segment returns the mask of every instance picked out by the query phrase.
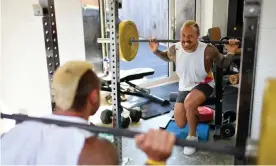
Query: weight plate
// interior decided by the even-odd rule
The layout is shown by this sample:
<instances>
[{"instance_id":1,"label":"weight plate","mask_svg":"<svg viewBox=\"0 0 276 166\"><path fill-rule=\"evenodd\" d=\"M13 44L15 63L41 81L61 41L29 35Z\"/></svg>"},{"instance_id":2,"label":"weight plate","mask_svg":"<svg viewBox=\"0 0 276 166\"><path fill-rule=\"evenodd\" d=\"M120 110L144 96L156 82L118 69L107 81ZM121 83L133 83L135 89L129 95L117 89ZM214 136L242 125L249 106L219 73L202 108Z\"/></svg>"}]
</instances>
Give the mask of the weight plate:
<instances>
[{"instance_id":1,"label":"weight plate","mask_svg":"<svg viewBox=\"0 0 276 166\"><path fill-rule=\"evenodd\" d=\"M101 114L100 118L103 124L110 124L112 121L112 115L113 115L112 111L107 109L107 110L102 111Z\"/></svg>"},{"instance_id":2,"label":"weight plate","mask_svg":"<svg viewBox=\"0 0 276 166\"><path fill-rule=\"evenodd\" d=\"M225 124L223 125L222 125L220 129L221 133L221 136L225 138L229 138L233 136L235 133L235 128L233 124Z\"/></svg>"},{"instance_id":3,"label":"weight plate","mask_svg":"<svg viewBox=\"0 0 276 166\"><path fill-rule=\"evenodd\" d=\"M137 28L134 22L127 20L123 20L119 25L119 49L120 59L124 61L132 61L135 57L138 51L139 43L137 42L131 42L131 39L138 40L139 40L139 36Z\"/></svg>"},{"instance_id":4,"label":"weight plate","mask_svg":"<svg viewBox=\"0 0 276 166\"><path fill-rule=\"evenodd\" d=\"M229 119L229 123L231 123L235 122L236 118L236 112L232 111L226 111L223 115L223 117L224 121Z\"/></svg>"}]
</instances>

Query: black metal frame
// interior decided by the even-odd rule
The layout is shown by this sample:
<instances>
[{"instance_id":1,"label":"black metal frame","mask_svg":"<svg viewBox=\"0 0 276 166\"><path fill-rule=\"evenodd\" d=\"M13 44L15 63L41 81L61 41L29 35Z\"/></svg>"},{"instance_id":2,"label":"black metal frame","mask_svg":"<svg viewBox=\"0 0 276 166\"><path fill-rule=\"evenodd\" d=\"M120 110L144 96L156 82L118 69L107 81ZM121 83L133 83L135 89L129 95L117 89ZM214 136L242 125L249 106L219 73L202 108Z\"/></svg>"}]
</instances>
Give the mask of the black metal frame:
<instances>
[{"instance_id":1,"label":"black metal frame","mask_svg":"<svg viewBox=\"0 0 276 166\"><path fill-rule=\"evenodd\" d=\"M257 58L257 44L259 24L259 20L261 8L261 0L246 0L244 6L244 24L242 44L242 51L240 73L240 83L238 103L237 102L238 108L237 107L238 112L237 127L236 146L242 149L245 155L247 140L250 135L251 129L251 124L252 114L254 99L254 91L255 77ZM247 160L245 156L241 157L235 156L234 165L240 165L247 164Z\"/></svg>"},{"instance_id":2,"label":"black metal frame","mask_svg":"<svg viewBox=\"0 0 276 166\"><path fill-rule=\"evenodd\" d=\"M242 20L240 20L240 17L242 17L242 11L238 11L243 9L241 5L243 4L244 0L230 0L228 6L228 14L227 31L227 36L236 37L241 37L242 35L242 29L243 23L242 25Z\"/></svg>"},{"instance_id":3,"label":"black metal frame","mask_svg":"<svg viewBox=\"0 0 276 166\"><path fill-rule=\"evenodd\" d=\"M58 41L57 34L56 24L55 11L54 0L40 0L39 2L43 10L43 15L42 20L43 24L44 38L46 54L48 72L49 84L51 91L49 92L52 92L51 85L53 74L60 64L59 55ZM55 109L55 102L54 104L52 93L51 95L51 101L52 111L56 110Z\"/></svg>"},{"instance_id":4,"label":"black metal frame","mask_svg":"<svg viewBox=\"0 0 276 166\"><path fill-rule=\"evenodd\" d=\"M215 122L215 129L213 137L215 139L219 139L221 138L221 134L220 130L222 123L222 104L223 86L222 84L223 80L223 69L217 66L216 65L215 82L216 86L215 87ZM223 51L223 45L218 45L217 47L220 52L222 53Z\"/></svg>"}]
</instances>

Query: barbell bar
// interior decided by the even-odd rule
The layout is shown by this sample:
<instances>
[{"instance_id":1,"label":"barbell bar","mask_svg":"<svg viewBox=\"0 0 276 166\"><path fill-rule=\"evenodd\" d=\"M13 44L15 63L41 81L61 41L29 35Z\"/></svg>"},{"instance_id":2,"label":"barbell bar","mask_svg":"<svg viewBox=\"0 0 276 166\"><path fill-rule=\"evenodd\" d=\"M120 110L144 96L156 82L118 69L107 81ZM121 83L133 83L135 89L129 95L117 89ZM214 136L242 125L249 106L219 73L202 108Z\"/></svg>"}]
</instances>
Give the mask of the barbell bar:
<instances>
[{"instance_id":1,"label":"barbell bar","mask_svg":"<svg viewBox=\"0 0 276 166\"><path fill-rule=\"evenodd\" d=\"M139 39L139 35L138 30L134 22L129 20L124 20L120 22L118 34L119 38L118 43L119 41L119 55L121 60L128 61L132 61L135 57L138 51L139 46L139 42L150 42L150 40L148 39ZM230 43L226 40L222 41L209 40L199 39L199 41L206 43L216 44L220 44L220 45L224 44L228 44ZM154 41L163 42L175 43L181 41L179 40L173 40L161 39L159 39ZM110 39L108 38L98 38L97 41L99 43L110 43ZM239 44L241 43L236 43Z\"/></svg>"},{"instance_id":2,"label":"barbell bar","mask_svg":"<svg viewBox=\"0 0 276 166\"><path fill-rule=\"evenodd\" d=\"M32 121L41 122L47 124L54 124L59 126L68 127L75 127L86 130L93 133L104 133L111 134L115 136L121 136L129 138L134 138L137 134L141 134L141 132L138 132L125 129L115 128L102 127L93 125L84 124L72 122L55 120L46 118L41 118L33 117L25 115L13 114L12 115L1 113L1 118L4 119L9 119L21 122L26 121ZM190 141L183 139L176 139L175 145L178 146L184 147L185 146L194 147L198 149L211 151L214 152L230 155L241 156L241 157L245 155L244 151L231 145L224 144L220 143L206 142L207 143L200 142Z\"/></svg>"},{"instance_id":3,"label":"barbell bar","mask_svg":"<svg viewBox=\"0 0 276 166\"><path fill-rule=\"evenodd\" d=\"M208 40L207 40L199 39L200 42L215 44L229 44L229 43L226 39L226 41ZM130 39L129 43L132 44L132 43L147 42L154 42L148 39L141 39L135 40L137 39ZM155 39L157 40L153 40L157 42L161 42L176 43L181 41L179 40L163 39L162 39ZM99 43L110 43L110 39L108 38L98 38L97 41ZM239 42L236 44L240 44Z\"/></svg>"}]
</instances>

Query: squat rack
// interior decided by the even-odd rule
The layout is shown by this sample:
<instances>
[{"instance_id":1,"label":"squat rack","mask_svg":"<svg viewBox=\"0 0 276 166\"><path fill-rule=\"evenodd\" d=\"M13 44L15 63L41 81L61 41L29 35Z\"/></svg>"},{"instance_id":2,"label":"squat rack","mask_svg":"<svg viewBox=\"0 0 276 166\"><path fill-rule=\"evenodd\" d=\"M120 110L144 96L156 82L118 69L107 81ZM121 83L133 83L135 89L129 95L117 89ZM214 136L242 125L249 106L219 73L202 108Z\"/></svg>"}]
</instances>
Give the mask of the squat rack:
<instances>
[{"instance_id":1,"label":"squat rack","mask_svg":"<svg viewBox=\"0 0 276 166\"><path fill-rule=\"evenodd\" d=\"M236 145L238 147L244 147L245 150L247 138L251 134L249 129L251 121L253 102L254 81L257 57L257 39L259 22L259 18L261 6L261 0L245 0L244 11L244 26L242 43L241 66L240 83L238 103L238 119ZM110 15L110 53L112 81L111 83L112 89L112 101L113 123L113 128L121 128L121 121L120 94L120 63L118 45L118 29L119 21L118 16L119 0L108 0ZM51 83L53 74L58 67L60 63L59 59L58 42L56 24L54 0L39 0L42 11L42 19L47 62L49 83ZM120 162L122 162L122 137L114 137L114 143L118 148ZM248 160L235 157L235 164L245 164ZM52 112L55 108L55 104L52 99ZM104 8L99 10L105 10Z\"/></svg>"},{"instance_id":2,"label":"squat rack","mask_svg":"<svg viewBox=\"0 0 276 166\"><path fill-rule=\"evenodd\" d=\"M49 84L51 92L51 101L52 111L56 110L55 109L55 105L52 94L51 85L53 74L60 65L58 43L58 39L57 35L56 22L55 11L54 0L39 0L39 6L34 6L34 16L42 16L42 20L44 37L47 64ZM118 0L108 0L108 4L110 13L110 53L112 81L111 83L112 91L112 101L113 123L113 128L121 128L121 113L122 111L120 105L120 63L118 45L118 27L119 23L118 12L119 4ZM122 137L114 137L114 143L117 147L119 155L120 162L122 162ZM100 6L101 10L105 11L102 4Z\"/></svg>"}]
</instances>

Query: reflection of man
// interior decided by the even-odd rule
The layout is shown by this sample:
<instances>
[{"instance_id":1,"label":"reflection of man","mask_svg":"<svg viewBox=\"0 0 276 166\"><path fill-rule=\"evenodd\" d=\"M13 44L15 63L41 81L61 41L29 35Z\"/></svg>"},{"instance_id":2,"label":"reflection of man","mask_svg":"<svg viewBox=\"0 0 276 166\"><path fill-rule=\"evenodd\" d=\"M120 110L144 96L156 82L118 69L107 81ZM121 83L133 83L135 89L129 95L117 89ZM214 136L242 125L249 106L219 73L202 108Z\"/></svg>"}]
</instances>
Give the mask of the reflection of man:
<instances>
[{"instance_id":1,"label":"reflection of man","mask_svg":"<svg viewBox=\"0 0 276 166\"><path fill-rule=\"evenodd\" d=\"M89 165L119 165L117 149L109 142L96 136L97 135L76 127L67 127L48 124L44 124L39 122L25 121L15 127L10 131L1 137L1 150L2 154L0 163L3 165ZM53 77L53 91L55 101L57 106L55 112L47 118L78 123L88 124L88 119L90 115L94 115L98 110L100 103L100 80L93 71L89 63L81 61L71 61L58 68ZM150 130L144 134L140 134L135 137L136 146L144 152L148 156L147 164L164 164L171 154L175 141L175 136L163 130Z\"/></svg>"},{"instance_id":2,"label":"reflection of man","mask_svg":"<svg viewBox=\"0 0 276 166\"><path fill-rule=\"evenodd\" d=\"M153 37L149 43L151 51L160 58L166 61L174 61L176 65L176 72L179 77L179 91L174 110L174 117L177 125L182 128L188 123L190 129L187 139L190 140L198 141L196 130L198 119L198 113L197 109L205 100L209 98L213 91L215 84L212 71L211 70L214 62L218 67L227 68L231 62L231 58L235 53L238 48L237 44L238 40L233 39L229 40L230 45L226 45L229 54L225 55L220 54L216 47L210 44L206 44L198 41L199 35L199 26L195 21L191 21L186 21L181 29L181 41L172 45L167 51L162 51L158 50L158 44ZM190 147L184 147L184 154L191 155L197 150Z\"/></svg>"}]
</instances>

